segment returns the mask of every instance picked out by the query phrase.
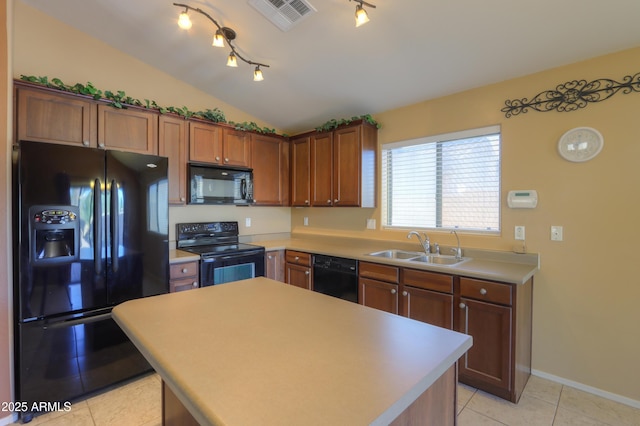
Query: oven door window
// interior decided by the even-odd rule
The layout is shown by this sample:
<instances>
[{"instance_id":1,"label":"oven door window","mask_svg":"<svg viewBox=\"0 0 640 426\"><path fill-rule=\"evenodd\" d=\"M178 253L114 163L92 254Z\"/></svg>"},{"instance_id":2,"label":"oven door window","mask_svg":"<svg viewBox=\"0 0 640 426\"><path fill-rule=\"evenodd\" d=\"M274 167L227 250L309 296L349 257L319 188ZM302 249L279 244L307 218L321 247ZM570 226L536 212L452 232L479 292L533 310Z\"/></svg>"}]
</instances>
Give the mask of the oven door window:
<instances>
[{"instance_id":1,"label":"oven door window","mask_svg":"<svg viewBox=\"0 0 640 426\"><path fill-rule=\"evenodd\" d=\"M247 279L255 277L255 264L251 263L242 264L220 267L214 269L214 284L220 284L235 281Z\"/></svg>"},{"instance_id":2,"label":"oven door window","mask_svg":"<svg viewBox=\"0 0 640 426\"><path fill-rule=\"evenodd\" d=\"M202 260L201 267L201 287L220 284L262 276L264 276L264 252L252 253L223 256L216 256L212 258Z\"/></svg>"}]
</instances>

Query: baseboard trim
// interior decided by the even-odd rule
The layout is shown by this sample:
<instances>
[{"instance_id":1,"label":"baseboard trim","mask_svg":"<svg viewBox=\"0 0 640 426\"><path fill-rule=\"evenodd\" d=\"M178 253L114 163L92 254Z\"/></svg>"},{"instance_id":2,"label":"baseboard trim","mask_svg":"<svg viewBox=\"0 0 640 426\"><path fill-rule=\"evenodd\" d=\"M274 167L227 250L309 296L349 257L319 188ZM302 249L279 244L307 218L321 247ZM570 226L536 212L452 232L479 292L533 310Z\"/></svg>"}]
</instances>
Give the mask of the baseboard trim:
<instances>
[{"instance_id":1,"label":"baseboard trim","mask_svg":"<svg viewBox=\"0 0 640 426\"><path fill-rule=\"evenodd\" d=\"M0 426L4 426L9 425L18 421L18 416L15 414L10 414L10 415L3 418L0 418Z\"/></svg>"},{"instance_id":2,"label":"baseboard trim","mask_svg":"<svg viewBox=\"0 0 640 426\"><path fill-rule=\"evenodd\" d=\"M565 385L572 387L585 392L589 393L636 408L640 409L640 401L634 400L630 398L619 395L593 387L557 376L538 370L532 369L532 375L556 382Z\"/></svg>"}]
</instances>

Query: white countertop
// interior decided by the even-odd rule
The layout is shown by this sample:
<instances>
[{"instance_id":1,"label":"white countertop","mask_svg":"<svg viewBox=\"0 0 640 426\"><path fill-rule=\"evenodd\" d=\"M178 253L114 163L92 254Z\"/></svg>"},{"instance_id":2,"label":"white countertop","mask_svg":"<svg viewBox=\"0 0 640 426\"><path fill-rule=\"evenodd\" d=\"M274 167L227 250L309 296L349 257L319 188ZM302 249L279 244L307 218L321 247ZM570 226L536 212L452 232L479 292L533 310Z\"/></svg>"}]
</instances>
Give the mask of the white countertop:
<instances>
[{"instance_id":1,"label":"white countertop","mask_svg":"<svg viewBox=\"0 0 640 426\"><path fill-rule=\"evenodd\" d=\"M388 424L430 386L471 347L471 337L466 335L260 277L248 280L129 301L115 307L112 316L200 424L233 425L331 425Z\"/></svg>"}]
</instances>

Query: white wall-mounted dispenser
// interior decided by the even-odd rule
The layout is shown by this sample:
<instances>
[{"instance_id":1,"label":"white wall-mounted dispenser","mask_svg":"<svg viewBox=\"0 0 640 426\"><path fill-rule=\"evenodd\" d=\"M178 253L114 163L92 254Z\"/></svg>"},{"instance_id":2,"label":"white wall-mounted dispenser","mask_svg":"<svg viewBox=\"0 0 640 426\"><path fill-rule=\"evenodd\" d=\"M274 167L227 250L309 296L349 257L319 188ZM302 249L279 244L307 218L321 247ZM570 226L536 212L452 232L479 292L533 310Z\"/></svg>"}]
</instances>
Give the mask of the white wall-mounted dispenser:
<instances>
[{"instance_id":1,"label":"white wall-mounted dispenser","mask_svg":"<svg viewBox=\"0 0 640 426\"><path fill-rule=\"evenodd\" d=\"M535 208L537 204L538 200L537 190L512 190L508 192L507 201L508 207L513 208Z\"/></svg>"}]
</instances>

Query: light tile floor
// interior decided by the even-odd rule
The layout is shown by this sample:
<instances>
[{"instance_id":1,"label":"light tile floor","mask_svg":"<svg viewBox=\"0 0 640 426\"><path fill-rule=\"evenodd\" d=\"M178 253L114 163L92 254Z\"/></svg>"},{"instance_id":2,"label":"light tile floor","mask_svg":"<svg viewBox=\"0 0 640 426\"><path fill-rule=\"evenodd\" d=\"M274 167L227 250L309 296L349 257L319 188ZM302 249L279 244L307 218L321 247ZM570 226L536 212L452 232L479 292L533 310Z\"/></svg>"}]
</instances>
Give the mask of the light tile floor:
<instances>
[{"instance_id":1,"label":"light tile floor","mask_svg":"<svg viewBox=\"0 0 640 426\"><path fill-rule=\"evenodd\" d=\"M458 426L518 426L522 425L569 426L640 426L640 410L532 375L518 404L511 403L465 385L458 385ZM73 404L70 412L50 413L34 418L30 425L55 426L155 426L161 424L161 407L160 378L154 374L139 379L112 390Z\"/></svg>"}]
</instances>

